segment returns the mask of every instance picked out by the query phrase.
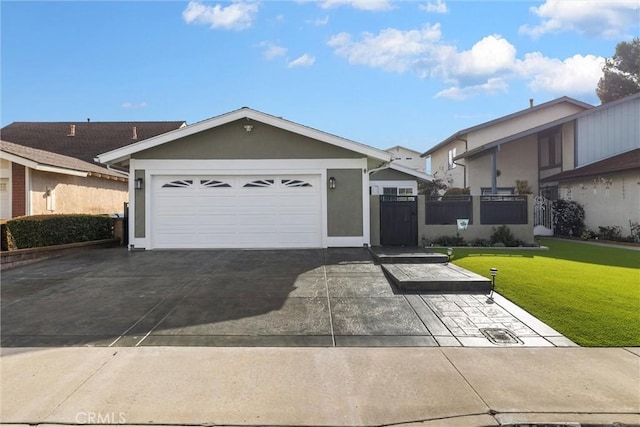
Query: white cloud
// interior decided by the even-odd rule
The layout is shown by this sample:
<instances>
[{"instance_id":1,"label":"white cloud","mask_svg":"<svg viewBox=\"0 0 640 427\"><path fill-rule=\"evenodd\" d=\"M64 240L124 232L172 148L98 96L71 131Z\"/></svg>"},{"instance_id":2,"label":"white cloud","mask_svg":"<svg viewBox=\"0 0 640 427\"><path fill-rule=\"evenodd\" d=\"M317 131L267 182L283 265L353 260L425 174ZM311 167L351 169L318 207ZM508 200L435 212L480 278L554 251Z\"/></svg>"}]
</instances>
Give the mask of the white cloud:
<instances>
[{"instance_id":1,"label":"white cloud","mask_svg":"<svg viewBox=\"0 0 640 427\"><path fill-rule=\"evenodd\" d=\"M637 34L640 21L640 3L636 0L585 0L577 1L555 0L548 0L540 6L530 8L530 11L541 19L541 24L534 26L524 25L519 28L520 34L526 34L536 38L549 33L558 33L566 31L573 31L593 37L602 37L608 39L613 39L627 37L629 32Z\"/></svg>"},{"instance_id":2,"label":"white cloud","mask_svg":"<svg viewBox=\"0 0 640 427\"><path fill-rule=\"evenodd\" d=\"M503 78L491 78L486 81L488 82L482 84L463 87L459 87L455 86L444 90L437 93L435 97L440 98L446 98L458 100L463 100L475 95L484 94L495 94L501 92L506 93L508 89L508 84Z\"/></svg>"},{"instance_id":3,"label":"white cloud","mask_svg":"<svg viewBox=\"0 0 640 427\"><path fill-rule=\"evenodd\" d=\"M334 48L337 54L346 58L350 64L365 65L375 68L380 68L386 71L403 72L411 68L420 57L426 53L441 36L439 23L432 26L427 26L421 30L414 30L406 31L390 28L383 30L378 34L362 33L362 41L354 41L349 33L340 33L330 38L328 45Z\"/></svg>"},{"instance_id":4,"label":"white cloud","mask_svg":"<svg viewBox=\"0 0 640 427\"><path fill-rule=\"evenodd\" d=\"M147 103L144 101L141 102L137 104L129 102L124 102L121 106L126 109L139 109L147 107Z\"/></svg>"},{"instance_id":5,"label":"white cloud","mask_svg":"<svg viewBox=\"0 0 640 427\"><path fill-rule=\"evenodd\" d=\"M258 10L258 5L254 2L244 2L236 1L224 7L218 4L214 6L205 5L196 0L193 0L188 3L187 7L182 14L184 21L189 24L204 24L216 29L239 30L250 28L252 25L254 16Z\"/></svg>"},{"instance_id":6,"label":"white cloud","mask_svg":"<svg viewBox=\"0 0 640 427\"><path fill-rule=\"evenodd\" d=\"M426 4L419 6L421 10L428 11L426 12L433 13L444 14L448 13L448 8L446 4L443 0L436 0L434 1L428 0Z\"/></svg>"},{"instance_id":7,"label":"white cloud","mask_svg":"<svg viewBox=\"0 0 640 427\"><path fill-rule=\"evenodd\" d=\"M263 41L258 44L259 47L263 48L263 55L266 59L271 60L281 56L284 56L287 52L287 48L283 47L267 41Z\"/></svg>"},{"instance_id":8,"label":"white cloud","mask_svg":"<svg viewBox=\"0 0 640 427\"><path fill-rule=\"evenodd\" d=\"M309 55L305 53L301 56L289 62L288 65L289 68L300 67L305 67L312 66L315 62L315 57Z\"/></svg>"},{"instance_id":9,"label":"white cloud","mask_svg":"<svg viewBox=\"0 0 640 427\"><path fill-rule=\"evenodd\" d=\"M517 62L516 69L521 76L529 81L529 86L535 90L543 90L557 94L593 94L599 80L603 76L602 68L605 62L605 58L592 55L575 55L564 60L545 57L539 52L525 54L524 60Z\"/></svg>"},{"instance_id":10,"label":"white cloud","mask_svg":"<svg viewBox=\"0 0 640 427\"><path fill-rule=\"evenodd\" d=\"M393 9L389 0L323 0L320 4L321 7L326 9L329 8L347 5L357 9L363 10L374 11L381 11Z\"/></svg>"},{"instance_id":11,"label":"white cloud","mask_svg":"<svg viewBox=\"0 0 640 427\"><path fill-rule=\"evenodd\" d=\"M411 71L421 78L436 78L450 86L435 96L456 99L463 99L483 93L494 94L507 91L511 81L520 80L536 91L546 91L555 95L579 95L593 93L602 74L603 58L590 55L577 55L564 59L550 58L538 53L528 53L518 59L516 47L499 35L489 35L474 44L470 49L461 51L456 46L442 42L439 23L422 29L405 31L388 28L376 34L364 33L357 40L350 33L339 33L329 39L328 44L337 55L345 58L350 64L359 65L400 73Z\"/></svg>"},{"instance_id":12,"label":"white cloud","mask_svg":"<svg viewBox=\"0 0 640 427\"><path fill-rule=\"evenodd\" d=\"M485 76L492 75L511 68L514 62L516 51L515 47L499 35L492 35L484 38L475 44L470 50L461 52L455 55L451 70L452 74L460 76Z\"/></svg>"},{"instance_id":13,"label":"white cloud","mask_svg":"<svg viewBox=\"0 0 640 427\"><path fill-rule=\"evenodd\" d=\"M321 19L317 19L314 21L314 25L319 26L323 26L328 24L329 22L329 17L328 15Z\"/></svg>"}]
</instances>

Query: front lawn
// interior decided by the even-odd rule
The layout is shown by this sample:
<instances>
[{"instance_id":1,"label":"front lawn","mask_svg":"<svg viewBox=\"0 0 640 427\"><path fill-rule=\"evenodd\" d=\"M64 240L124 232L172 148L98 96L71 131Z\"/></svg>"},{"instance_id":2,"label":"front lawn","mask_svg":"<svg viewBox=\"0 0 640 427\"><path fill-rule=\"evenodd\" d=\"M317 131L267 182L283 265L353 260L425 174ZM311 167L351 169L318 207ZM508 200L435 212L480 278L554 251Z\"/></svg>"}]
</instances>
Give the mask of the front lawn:
<instances>
[{"instance_id":1,"label":"front lawn","mask_svg":"<svg viewBox=\"0 0 640 427\"><path fill-rule=\"evenodd\" d=\"M629 249L605 247L565 240L551 239L542 239L541 245L549 247L548 251L509 249L455 248L452 263L489 278L489 268L494 267L499 269L495 290L581 346L640 346L640 252Z\"/></svg>"}]
</instances>

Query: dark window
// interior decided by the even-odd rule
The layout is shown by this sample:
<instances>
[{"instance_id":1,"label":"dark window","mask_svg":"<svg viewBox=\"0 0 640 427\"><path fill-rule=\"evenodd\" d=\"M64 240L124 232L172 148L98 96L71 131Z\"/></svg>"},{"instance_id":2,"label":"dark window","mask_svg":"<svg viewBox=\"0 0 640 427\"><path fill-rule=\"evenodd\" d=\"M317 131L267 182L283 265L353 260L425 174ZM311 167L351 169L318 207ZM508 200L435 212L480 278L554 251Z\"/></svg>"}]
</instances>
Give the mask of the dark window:
<instances>
[{"instance_id":1,"label":"dark window","mask_svg":"<svg viewBox=\"0 0 640 427\"><path fill-rule=\"evenodd\" d=\"M539 144L540 166L542 168L548 168L560 166L562 162L562 148L561 129L557 128L546 133L540 133L538 139Z\"/></svg>"},{"instance_id":2,"label":"dark window","mask_svg":"<svg viewBox=\"0 0 640 427\"><path fill-rule=\"evenodd\" d=\"M274 180L273 179L270 179L266 180L255 180L244 185L243 187L257 188L268 187L269 187L274 184Z\"/></svg>"},{"instance_id":3,"label":"dark window","mask_svg":"<svg viewBox=\"0 0 640 427\"><path fill-rule=\"evenodd\" d=\"M189 187L193 184L193 180L177 180L165 184L161 187L166 188L184 188Z\"/></svg>"},{"instance_id":4,"label":"dark window","mask_svg":"<svg viewBox=\"0 0 640 427\"><path fill-rule=\"evenodd\" d=\"M383 190L383 195L387 195L396 196L397 194L397 188L395 187L384 187Z\"/></svg>"}]
</instances>

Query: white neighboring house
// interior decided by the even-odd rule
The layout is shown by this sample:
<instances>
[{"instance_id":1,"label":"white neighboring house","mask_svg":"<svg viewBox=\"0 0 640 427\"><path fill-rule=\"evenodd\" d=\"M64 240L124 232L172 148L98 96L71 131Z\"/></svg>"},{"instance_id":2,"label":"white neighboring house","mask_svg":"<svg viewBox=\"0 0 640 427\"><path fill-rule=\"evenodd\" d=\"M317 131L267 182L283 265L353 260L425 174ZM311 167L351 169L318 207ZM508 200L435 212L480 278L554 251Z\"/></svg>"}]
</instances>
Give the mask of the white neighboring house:
<instances>
[{"instance_id":1,"label":"white neighboring house","mask_svg":"<svg viewBox=\"0 0 640 427\"><path fill-rule=\"evenodd\" d=\"M418 194L418 181L432 181L432 177L425 172L426 160L421 157L421 153L401 146L397 146L384 150L392 154L392 162L383 168L376 170L370 172L370 191L371 195L409 196Z\"/></svg>"}]
</instances>

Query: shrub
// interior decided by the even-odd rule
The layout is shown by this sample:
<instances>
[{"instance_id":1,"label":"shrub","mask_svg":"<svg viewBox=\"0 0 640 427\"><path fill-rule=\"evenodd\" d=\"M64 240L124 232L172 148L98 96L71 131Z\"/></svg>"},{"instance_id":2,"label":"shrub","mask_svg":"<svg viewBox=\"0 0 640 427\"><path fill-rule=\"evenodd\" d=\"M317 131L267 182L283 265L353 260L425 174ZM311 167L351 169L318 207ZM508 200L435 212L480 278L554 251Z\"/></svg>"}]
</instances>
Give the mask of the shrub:
<instances>
[{"instance_id":1,"label":"shrub","mask_svg":"<svg viewBox=\"0 0 640 427\"><path fill-rule=\"evenodd\" d=\"M441 236L433 240L433 244L440 246L465 246L466 243L463 237L458 234L457 232L455 236Z\"/></svg>"},{"instance_id":2,"label":"shrub","mask_svg":"<svg viewBox=\"0 0 640 427\"><path fill-rule=\"evenodd\" d=\"M621 226L599 226L599 238L606 240L618 241L622 239L621 232Z\"/></svg>"},{"instance_id":3,"label":"shrub","mask_svg":"<svg viewBox=\"0 0 640 427\"><path fill-rule=\"evenodd\" d=\"M464 188L452 187L447 190L444 194L444 196L450 196L469 195L470 193L470 188Z\"/></svg>"},{"instance_id":4,"label":"shrub","mask_svg":"<svg viewBox=\"0 0 640 427\"><path fill-rule=\"evenodd\" d=\"M530 186L529 185L528 180L516 180L515 183L516 190L516 194L522 195L525 194L532 194L532 191Z\"/></svg>"},{"instance_id":5,"label":"shrub","mask_svg":"<svg viewBox=\"0 0 640 427\"><path fill-rule=\"evenodd\" d=\"M524 244L523 242L515 238L515 237L507 225L503 225L499 227L493 227L493 233L490 238L490 242L492 246L496 247L496 244L500 243L507 247L512 247L523 246Z\"/></svg>"},{"instance_id":6,"label":"shrub","mask_svg":"<svg viewBox=\"0 0 640 427\"><path fill-rule=\"evenodd\" d=\"M7 234L10 241L10 248L22 249L96 240L108 239L113 237L113 230L114 220L107 216L85 215L44 215L42 216L30 216L17 218L7 221Z\"/></svg>"},{"instance_id":7,"label":"shrub","mask_svg":"<svg viewBox=\"0 0 640 427\"><path fill-rule=\"evenodd\" d=\"M477 238L470 242L471 246L476 247L491 247L492 244L491 243L489 240L480 238Z\"/></svg>"},{"instance_id":8,"label":"shrub","mask_svg":"<svg viewBox=\"0 0 640 427\"><path fill-rule=\"evenodd\" d=\"M636 243L640 243L640 224L637 222L632 222L630 219L629 223L631 234L629 237Z\"/></svg>"},{"instance_id":9,"label":"shrub","mask_svg":"<svg viewBox=\"0 0 640 427\"><path fill-rule=\"evenodd\" d=\"M585 216L584 208L581 205L574 201L568 201L560 199L553 202L554 220L554 233L558 235L580 237L585 228L584 220Z\"/></svg>"},{"instance_id":10,"label":"shrub","mask_svg":"<svg viewBox=\"0 0 640 427\"><path fill-rule=\"evenodd\" d=\"M595 233L588 229L585 229L582 233L580 237L583 240L588 240L593 238L596 236Z\"/></svg>"}]
</instances>

